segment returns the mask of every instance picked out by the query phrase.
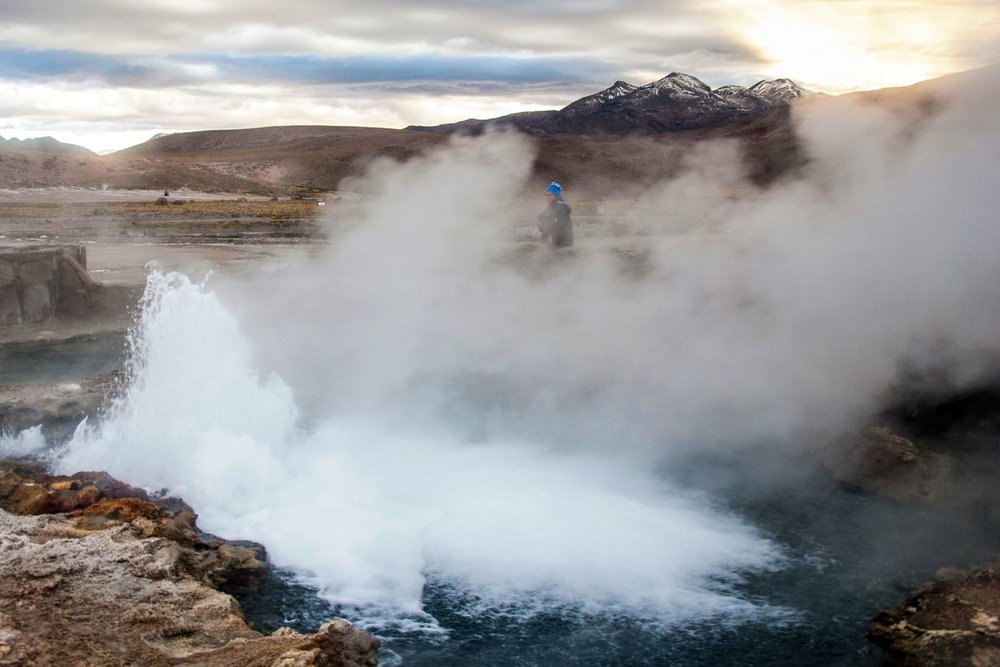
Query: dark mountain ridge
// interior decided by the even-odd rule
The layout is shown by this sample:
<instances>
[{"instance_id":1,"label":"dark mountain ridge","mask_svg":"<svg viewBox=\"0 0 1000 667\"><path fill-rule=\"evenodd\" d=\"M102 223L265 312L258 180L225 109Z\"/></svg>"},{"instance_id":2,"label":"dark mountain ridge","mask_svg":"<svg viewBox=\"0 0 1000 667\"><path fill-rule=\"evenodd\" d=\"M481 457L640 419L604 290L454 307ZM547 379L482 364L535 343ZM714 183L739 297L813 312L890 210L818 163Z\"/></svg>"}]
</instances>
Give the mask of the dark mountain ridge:
<instances>
[{"instance_id":1,"label":"dark mountain ridge","mask_svg":"<svg viewBox=\"0 0 1000 667\"><path fill-rule=\"evenodd\" d=\"M566 134L575 135L597 135L654 134L709 129L747 122L813 93L786 79L759 82L748 88L735 85L722 86L714 90L695 76L674 72L654 82L638 87L619 80L608 88L580 99L559 110L524 112L486 120L475 119L435 126L412 126L406 129L431 132L479 134L490 127L511 128L537 136Z\"/></svg>"}]
</instances>

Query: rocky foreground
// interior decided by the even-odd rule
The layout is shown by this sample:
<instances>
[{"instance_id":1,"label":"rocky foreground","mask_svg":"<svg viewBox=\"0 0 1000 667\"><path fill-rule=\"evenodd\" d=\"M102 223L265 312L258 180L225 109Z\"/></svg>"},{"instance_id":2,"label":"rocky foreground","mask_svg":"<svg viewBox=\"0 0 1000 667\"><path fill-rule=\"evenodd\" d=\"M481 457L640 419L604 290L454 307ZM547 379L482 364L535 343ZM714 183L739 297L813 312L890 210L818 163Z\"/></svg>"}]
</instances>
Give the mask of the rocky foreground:
<instances>
[{"instance_id":1,"label":"rocky foreground","mask_svg":"<svg viewBox=\"0 0 1000 667\"><path fill-rule=\"evenodd\" d=\"M824 462L828 470L845 485L904 504L935 508L951 508L985 517L988 525L995 526L1000 516L1000 496L995 492L1000 466L1000 386L994 384L937 399L909 398L886 412L862 432L832 446ZM967 571L947 569L892 609L877 614L865 636L884 650L894 663L911 667L1000 667L1000 562L991 562Z\"/></svg>"},{"instance_id":2,"label":"rocky foreground","mask_svg":"<svg viewBox=\"0 0 1000 667\"><path fill-rule=\"evenodd\" d=\"M266 637L249 626L227 588L253 585L267 570L266 556L259 545L228 542L198 531L194 512L178 499L156 499L105 474L84 472L69 477L49 475L38 465L0 461L0 665L165 665L302 667L311 665L357 667L377 665L378 640L341 620L325 624L316 633L306 635L284 628Z\"/></svg>"},{"instance_id":3,"label":"rocky foreground","mask_svg":"<svg viewBox=\"0 0 1000 667\"><path fill-rule=\"evenodd\" d=\"M891 610L880 613L866 633L867 637L905 665L938 666L970 665L980 667L1000 665L1000 564L993 564L968 573L954 573L912 594L902 603Z\"/></svg>"}]
</instances>

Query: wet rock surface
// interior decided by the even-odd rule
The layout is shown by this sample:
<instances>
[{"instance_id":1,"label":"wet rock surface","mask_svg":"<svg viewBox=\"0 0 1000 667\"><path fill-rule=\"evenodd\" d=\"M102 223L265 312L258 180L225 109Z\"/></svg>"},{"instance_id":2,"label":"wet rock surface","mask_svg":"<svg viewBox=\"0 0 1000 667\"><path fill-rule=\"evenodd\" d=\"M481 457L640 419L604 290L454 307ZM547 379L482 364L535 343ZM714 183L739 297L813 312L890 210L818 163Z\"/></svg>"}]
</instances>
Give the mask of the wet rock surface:
<instances>
[{"instance_id":1,"label":"wet rock surface","mask_svg":"<svg viewBox=\"0 0 1000 667\"><path fill-rule=\"evenodd\" d=\"M994 563L969 573L945 575L938 581L914 593L898 606L877 616L865 635L883 649L905 666L938 666L969 665L980 667L1000 665L1000 564Z\"/></svg>"},{"instance_id":2,"label":"wet rock surface","mask_svg":"<svg viewBox=\"0 0 1000 667\"><path fill-rule=\"evenodd\" d=\"M910 395L883 412L865 430L831 445L824 462L828 470L842 482L867 493L877 494L902 503L926 507L930 510L944 508L985 517L989 526L1000 524L1000 499L995 482L1000 476L1000 387L991 384L946 396ZM878 614L865 635L901 664L919 666L1000 666L1000 570L995 562L969 572L941 571L933 582L914 592L895 608ZM1000 558L1000 533L993 537Z\"/></svg>"},{"instance_id":3,"label":"wet rock surface","mask_svg":"<svg viewBox=\"0 0 1000 667\"><path fill-rule=\"evenodd\" d=\"M1000 518L1000 500L993 483L1000 468L1000 385L990 385L944 397L911 397L891 407L875 417L870 424L858 433L848 435L831 444L824 457L824 465L836 478L845 484L901 502L984 511Z\"/></svg>"},{"instance_id":4,"label":"wet rock surface","mask_svg":"<svg viewBox=\"0 0 1000 667\"><path fill-rule=\"evenodd\" d=\"M260 545L228 542L197 530L195 513L179 499L157 498L97 471L66 476L50 475L34 463L1 462L0 467L0 665L271 665L377 665L378 640L340 620L325 624L314 634L301 634L285 628L265 637L248 625L235 599L223 592L228 587L248 587L267 571L266 555Z\"/></svg>"},{"instance_id":5,"label":"wet rock surface","mask_svg":"<svg viewBox=\"0 0 1000 667\"><path fill-rule=\"evenodd\" d=\"M901 502L930 502L942 495L948 472L952 462L946 454L922 450L910 439L883 425L871 425L858 434L849 436L829 449L824 459L825 466L842 482L858 489L883 495Z\"/></svg>"}]
</instances>

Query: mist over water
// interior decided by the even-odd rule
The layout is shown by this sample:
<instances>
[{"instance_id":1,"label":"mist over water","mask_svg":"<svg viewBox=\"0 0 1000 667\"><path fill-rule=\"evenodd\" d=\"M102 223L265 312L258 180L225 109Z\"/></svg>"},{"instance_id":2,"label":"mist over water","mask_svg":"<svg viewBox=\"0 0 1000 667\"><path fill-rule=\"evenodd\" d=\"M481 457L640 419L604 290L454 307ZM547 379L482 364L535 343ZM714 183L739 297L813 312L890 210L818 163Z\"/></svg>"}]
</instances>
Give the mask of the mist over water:
<instances>
[{"instance_id":1,"label":"mist over water","mask_svg":"<svg viewBox=\"0 0 1000 667\"><path fill-rule=\"evenodd\" d=\"M669 625L709 618L744 620L782 613L745 599L742 577L786 565L781 547L712 498L670 481L663 473L679 454L767 445L776 452L813 448L872 413L905 367L941 371L951 386L970 386L995 373L1000 303L1000 192L993 183L1000 167L1000 123L995 116L995 72L984 82L954 92L952 103L927 116L902 115L847 100L798 106L795 121L810 161L803 176L766 190L729 195L742 176L728 144L699 149L696 168L669 184L654 184L635 202L642 235L622 241L623 252L582 233L576 249L554 253L513 243L512 230L527 223L511 203L525 184L533 157L529 143L508 134L457 140L444 151L403 164L382 163L353 187L366 195L364 212L319 260L239 283L220 279L198 286L179 274L151 273L134 347L129 387L99 422L82 425L58 465L63 471L102 468L129 482L178 494L195 508L206 531L264 542L277 565L293 569L329 599L375 627L438 628L423 606L427 584L453 589L469 613L522 615L563 610L624 614ZM760 484L792 474L772 464ZM676 234L678 215L688 231L702 219L698 234Z\"/></svg>"},{"instance_id":2,"label":"mist over water","mask_svg":"<svg viewBox=\"0 0 1000 667\"><path fill-rule=\"evenodd\" d=\"M298 569L334 603L352 608L370 623L435 625L422 611L423 588L429 577L460 589L483 612L526 614L561 606L591 612L615 610L665 622L716 615L748 615L753 606L727 593L741 572L774 565L779 550L739 521L669 487L632 462L608 457L564 455L541 444L505 440L471 443L443 430L386 426L371 418L329 418L300 430L290 389L278 377L261 377L254 369L249 346L235 319L215 295L178 274L151 274L142 319L134 336L138 355L128 390L98 426L83 425L59 465L66 471L100 466L131 482L179 494L197 508L203 527L219 534L263 541L277 564Z\"/></svg>"}]
</instances>

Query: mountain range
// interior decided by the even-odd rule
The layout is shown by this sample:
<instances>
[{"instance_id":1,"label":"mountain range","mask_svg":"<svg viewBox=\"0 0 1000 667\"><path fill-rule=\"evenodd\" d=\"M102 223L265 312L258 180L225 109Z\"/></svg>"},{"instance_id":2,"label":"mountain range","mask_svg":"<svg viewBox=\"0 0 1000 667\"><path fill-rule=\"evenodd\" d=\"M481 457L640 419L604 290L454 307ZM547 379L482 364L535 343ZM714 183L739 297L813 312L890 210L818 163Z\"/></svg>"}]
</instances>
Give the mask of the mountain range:
<instances>
[{"instance_id":1,"label":"mountain range","mask_svg":"<svg viewBox=\"0 0 1000 667\"><path fill-rule=\"evenodd\" d=\"M814 94L788 79L761 81L748 88L735 85L724 86L714 89L692 75L674 72L654 82L639 87L620 80L608 88L577 100L559 110L523 112L487 120L472 119L438 126L409 126L410 130L479 134L489 127L511 128L537 136L560 135L601 135L654 134L716 128L745 122L761 116L801 98Z\"/></svg>"},{"instance_id":2,"label":"mountain range","mask_svg":"<svg viewBox=\"0 0 1000 667\"><path fill-rule=\"evenodd\" d=\"M851 113L856 104L881 106L907 122L919 123L956 92L978 81L973 73L956 74L907 87L863 92L837 97L811 93L788 79L761 81L749 87L725 86L713 89L693 76L675 73L640 87L619 80L605 89L572 102L559 110L528 112L487 120L475 119L433 127L412 127L400 130L380 128L323 126L287 126L187 132L158 136L131 148L103 156L53 139L0 140L0 188L71 186L174 190L183 187L202 190L277 194L345 188L345 180L366 173L373 161L384 159L404 161L446 144L453 133L477 134L492 126L516 129L526 134L535 146L531 181L558 180L596 196L628 194L622 189L677 176L694 146L706 140L722 139L738 144L748 180L762 186L793 172L809 158L796 133L791 110L795 105L840 105L841 113Z\"/></svg>"}]
</instances>

